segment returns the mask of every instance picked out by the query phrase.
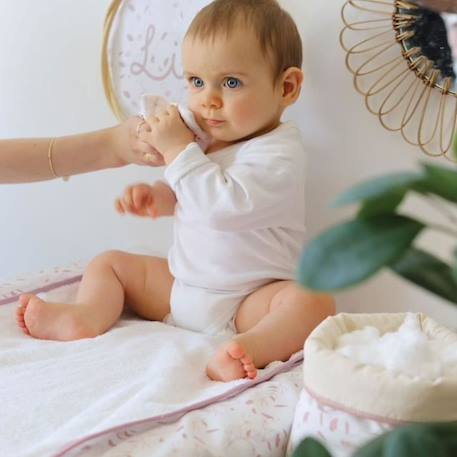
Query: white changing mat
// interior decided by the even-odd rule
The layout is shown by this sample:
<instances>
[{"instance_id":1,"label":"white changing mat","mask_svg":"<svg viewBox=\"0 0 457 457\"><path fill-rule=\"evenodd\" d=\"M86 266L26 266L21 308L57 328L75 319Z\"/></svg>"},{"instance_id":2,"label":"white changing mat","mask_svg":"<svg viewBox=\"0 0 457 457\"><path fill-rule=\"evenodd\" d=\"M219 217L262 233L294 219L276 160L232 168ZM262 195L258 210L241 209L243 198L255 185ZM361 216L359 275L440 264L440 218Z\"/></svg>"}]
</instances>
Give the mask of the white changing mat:
<instances>
[{"instance_id":1,"label":"white changing mat","mask_svg":"<svg viewBox=\"0 0 457 457\"><path fill-rule=\"evenodd\" d=\"M0 377L2 384L0 399L2 407L0 418L0 455L30 457L72 455L70 451L91 441L89 437L100 432L105 433L113 428L130 423L126 430L133 429L132 422L146 420L137 424L136 432L146 429L152 420L170 422L176 414L175 420L191 409L220 400L256 384L250 381L242 380L226 383L210 381L205 374L206 362L224 338L199 334L154 322L143 321L132 316L123 318L112 330L94 339L69 342L58 342L38 340L26 336L15 326L14 305L0 306ZM275 373L289 368L300 361L300 355L288 364L277 363L265 370L260 370L258 380L267 379ZM49 297L55 300L73 298L77 284L69 284L49 293Z\"/></svg>"}]
</instances>

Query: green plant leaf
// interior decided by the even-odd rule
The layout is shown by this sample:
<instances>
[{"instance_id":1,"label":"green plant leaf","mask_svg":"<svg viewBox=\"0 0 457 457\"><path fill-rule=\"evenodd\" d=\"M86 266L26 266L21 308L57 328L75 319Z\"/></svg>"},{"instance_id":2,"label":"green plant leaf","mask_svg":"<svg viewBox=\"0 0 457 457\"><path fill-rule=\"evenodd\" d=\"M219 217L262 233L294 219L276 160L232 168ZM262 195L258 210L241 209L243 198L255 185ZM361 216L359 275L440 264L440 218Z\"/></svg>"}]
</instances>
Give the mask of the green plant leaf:
<instances>
[{"instance_id":1,"label":"green plant leaf","mask_svg":"<svg viewBox=\"0 0 457 457\"><path fill-rule=\"evenodd\" d=\"M362 218L370 217L381 214L393 213L400 204L404 197L406 192L402 189L401 189L384 194L379 197L367 200L363 202L357 214L357 217Z\"/></svg>"},{"instance_id":2,"label":"green plant leaf","mask_svg":"<svg viewBox=\"0 0 457 457\"><path fill-rule=\"evenodd\" d=\"M387 194L391 194L392 192L404 195L412 186L423 179L423 175L419 173L406 172L404 173L396 173L375 178L363 182L351 188L337 197L332 206L337 207L358 202L365 200L377 199Z\"/></svg>"},{"instance_id":3,"label":"green plant leaf","mask_svg":"<svg viewBox=\"0 0 457 457\"><path fill-rule=\"evenodd\" d=\"M447 453L444 443L441 442L438 436L434 433L432 429L422 426L416 427L404 427L397 429L390 433L384 443L384 457L445 457L450 457Z\"/></svg>"},{"instance_id":4,"label":"green plant leaf","mask_svg":"<svg viewBox=\"0 0 457 457\"><path fill-rule=\"evenodd\" d=\"M389 432L388 432L370 441L356 451L353 455L353 457L383 457L383 452L384 442Z\"/></svg>"},{"instance_id":5,"label":"green plant leaf","mask_svg":"<svg viewBox=\"0 0 457 457\"><path fill-rule=\"evenodd\" d=\"M424 251L411 246L400 258L389 266L397 274L423 288L453 303L457 304L457 283L454 278L451 267L443 261Z\"/></svg>"},{"instance_id":6,"label":"green plant leaf","mask_svg":"<svg viewBox=\"0 0 457 457\"><path fill-rule=\"evenodd\" d=\"M453 264L451 268L452 277L457 284L457 248L455 248L453 252Z\"/></svg>"},{"instance_id":7,"label":"green plant leaf","mask_svg":"<svg viewBox=\"0 0 457 457\"><path fill-rule=\"evenodd\" d=\"M425 172L425 176L423 180L417 183L416 190L422 192L426 192L435 194L445 199L453 202L457 202L457 171L452 168L427 164L421 164Z\"/></svg>"},{"instance_id":8,"label":"green plant leaf","mask_svg":"<svg viewBox=\"0 0 457 457\"><path fill-rule=\"evenodd\" d=\"M298 268L298 281L307 288L324 291L332 291L352 286L366 279L376 273L382 267L390 264L402 256L417 235L425 226L421 223L408 217L394 214L352 220L333 227L323 233L308 244L303 251Z\"/></svg>"},{"instance_id":9,"label":"green plant leaf","mask_svg":"<svg viewBox=\"0 0 457 457\"><path fill-rule=\"evenodd\" d=\"M399 427L382 435L367 443L354 453L353 457L453 457L457 455L457 423L430 423L428 424L411 424Z\"/></svg>"},{"instance_id":10,"label":"green plant leaf","mask_svg":"<svg viewBox=\"0 0 457 457\"><path fill-rule=\"evenodd\" d=\"M309 437L303 440L295 450L292 455L292 457L332 457L326 448L318 441L313 438Z\"/></svg>"}]
</instances>

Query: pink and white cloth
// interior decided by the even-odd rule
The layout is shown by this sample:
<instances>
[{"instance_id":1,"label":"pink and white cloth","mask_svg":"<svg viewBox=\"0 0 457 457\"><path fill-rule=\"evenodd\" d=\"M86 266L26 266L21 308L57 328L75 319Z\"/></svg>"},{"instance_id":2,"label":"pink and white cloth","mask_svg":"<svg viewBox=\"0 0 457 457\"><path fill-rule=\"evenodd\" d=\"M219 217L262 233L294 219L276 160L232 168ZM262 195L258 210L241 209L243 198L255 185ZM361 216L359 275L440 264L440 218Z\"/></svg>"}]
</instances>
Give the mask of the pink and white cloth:
<instances>
[{"instance_id":1,"label":"pink and white cloth","mask_svg":"<svg viewBox=\"0 0 457 457\"><path fill-rule=\"evenodd\" d=\"M302 353L295 354L288 362L272 364L260 373L255 381L242 380L226 383L210 381L205 374L205 364L223 338L187 331L156 322L148 322L126 314L112 330L94 339L65 342L44 341L25 336L15 325L15 310L18 294L29 291L45 292L51 300L72 300L81 276L81 266L70 267L23 277L0 286L0 402L2 406L0 417L0 455L23 457L99 456L110 457L136 457L234 455L284 456L295 407L302 387Z\"/></svg>"}]
</instances>

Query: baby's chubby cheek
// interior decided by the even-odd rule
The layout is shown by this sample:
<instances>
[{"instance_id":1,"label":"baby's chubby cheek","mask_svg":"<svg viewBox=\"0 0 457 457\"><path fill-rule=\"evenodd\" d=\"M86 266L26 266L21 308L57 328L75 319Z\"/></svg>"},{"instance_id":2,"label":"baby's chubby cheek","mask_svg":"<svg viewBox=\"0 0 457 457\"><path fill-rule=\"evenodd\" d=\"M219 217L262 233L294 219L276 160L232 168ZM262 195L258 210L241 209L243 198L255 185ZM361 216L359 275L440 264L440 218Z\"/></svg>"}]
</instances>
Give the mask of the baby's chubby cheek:
<instances>
[{"instance_id":1,"label":"baby's chubby cheek","mask_svg":"<svg viewBox=\"0 0 457 457\"><path fill-rule=\"evenodd\" d=\"M189 109L192 113L196 122L200 129L206 131L205 129L206 125L203 120L203 117L197 112L189 108Z\"/></svg>"}]
</instances>

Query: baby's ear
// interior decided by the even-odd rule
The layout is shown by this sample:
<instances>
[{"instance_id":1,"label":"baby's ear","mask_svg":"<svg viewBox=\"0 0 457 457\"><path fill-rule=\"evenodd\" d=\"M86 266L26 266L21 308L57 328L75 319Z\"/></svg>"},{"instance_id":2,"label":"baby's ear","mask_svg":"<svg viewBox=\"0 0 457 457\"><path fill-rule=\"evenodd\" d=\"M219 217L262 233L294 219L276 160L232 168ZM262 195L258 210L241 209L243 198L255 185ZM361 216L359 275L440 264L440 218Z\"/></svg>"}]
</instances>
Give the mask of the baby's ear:
<instances>
[{"instance_id":1,"label":"baby's ear","mask_svg":"<svg viewBox=\"0 0 457 457\"><path fill-rule=\"evenodd\" d=\"M304 77L303 72L300 68L296 67L290 67L286 70L285 70L282 76L282 98L284 107L288 106L294 103L297 99L299 97Z\"/></svg>"}]
</instances>

